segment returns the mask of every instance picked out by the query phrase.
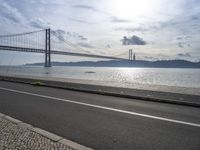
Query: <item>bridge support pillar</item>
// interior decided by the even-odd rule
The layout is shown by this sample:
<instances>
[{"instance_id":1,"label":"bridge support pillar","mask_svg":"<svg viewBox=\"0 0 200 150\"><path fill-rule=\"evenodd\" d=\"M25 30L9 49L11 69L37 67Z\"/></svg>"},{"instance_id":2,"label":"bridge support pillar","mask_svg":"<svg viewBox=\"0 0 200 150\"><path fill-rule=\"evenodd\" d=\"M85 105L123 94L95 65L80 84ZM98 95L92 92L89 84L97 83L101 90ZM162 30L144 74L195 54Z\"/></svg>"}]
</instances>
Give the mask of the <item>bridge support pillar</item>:
<instances>
[{"instance_id":1,"label":"bridge support pillar","mask_svg":"<svg viewBox=\"0 0 200 150\"><path fill-rule=\"evenodd\" d=\"M45 34L45 67L51 67L51 36L50 29L46 29Z\"/></svg>"}]
</instances>

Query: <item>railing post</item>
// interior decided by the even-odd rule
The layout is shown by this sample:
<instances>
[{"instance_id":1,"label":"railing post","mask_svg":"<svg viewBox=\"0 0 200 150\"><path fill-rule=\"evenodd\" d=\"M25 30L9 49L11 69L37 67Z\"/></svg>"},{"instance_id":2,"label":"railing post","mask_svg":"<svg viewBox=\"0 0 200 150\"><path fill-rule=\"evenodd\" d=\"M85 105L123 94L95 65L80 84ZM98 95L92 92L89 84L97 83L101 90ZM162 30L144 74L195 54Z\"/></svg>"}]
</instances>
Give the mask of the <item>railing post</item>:
<instances>
[{"instance_id":1,"label":"railing post","mask_svg":"<svg viewBox=\"0 0 200 150\"><path fill-rule=\"evenodd\" d=\"M50 29L46 29L45 32L45 67L51 67L51 40L50 33L51 35L50 30Z\"/></svg>"}]
</instances>

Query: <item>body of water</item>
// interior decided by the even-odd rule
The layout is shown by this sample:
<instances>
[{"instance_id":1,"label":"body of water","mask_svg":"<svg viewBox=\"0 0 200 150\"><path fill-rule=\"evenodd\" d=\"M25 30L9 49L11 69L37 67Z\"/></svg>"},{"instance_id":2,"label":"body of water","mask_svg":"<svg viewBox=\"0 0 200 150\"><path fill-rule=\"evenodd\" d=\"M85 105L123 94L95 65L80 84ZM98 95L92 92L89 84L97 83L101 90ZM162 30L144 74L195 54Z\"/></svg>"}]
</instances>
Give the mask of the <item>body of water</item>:
<instances>
[{"instance_id":1,"label":"body of water","mask_svg":"<svg viewBox=\"0 0 200 150\"><path fill-rule=\"evenodd\" d=\"M113 82L113 83L124 84L128 83L129 84L133 83L155 85L163 85L181 87L200 88L200 69L187 69L165 68L121 68L113 67L115 68L99 67L60 67L54 66L49 68L41 67L29 66L9 67L0 67L0 73L3 74L29 75L34 76L48 77L65 78L69 78L85 80L89 80L100 81L104 82L109 81L109 84Z\"/></svg>"}]
</instances>

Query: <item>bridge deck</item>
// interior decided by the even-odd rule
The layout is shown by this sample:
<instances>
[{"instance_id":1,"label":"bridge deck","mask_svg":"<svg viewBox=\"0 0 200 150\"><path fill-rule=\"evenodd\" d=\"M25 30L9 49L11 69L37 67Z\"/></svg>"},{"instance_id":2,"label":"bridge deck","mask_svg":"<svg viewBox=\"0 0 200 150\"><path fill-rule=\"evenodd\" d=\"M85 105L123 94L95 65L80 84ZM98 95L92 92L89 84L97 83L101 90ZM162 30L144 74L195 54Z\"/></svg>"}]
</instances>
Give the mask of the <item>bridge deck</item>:
<instances>
[{"instance_id":1,"label":"bridge deck","mask_svg":"<svg viewBox=\"0 0 200 150\"><path fill-rule=\"evenodd\" d=\"M85 57L97 58L110 59L124 60L128 60L127 59L115 57L109 56L98 55L92 54L77 53L71 52L61 51L51 50L51 54L62 55L78 56ZM0 45L0 50L12 51L23 52L39 53L45 53L45 49L38 49L32 48L18 47L6 46Z\"/></svg>"}]
</instances>

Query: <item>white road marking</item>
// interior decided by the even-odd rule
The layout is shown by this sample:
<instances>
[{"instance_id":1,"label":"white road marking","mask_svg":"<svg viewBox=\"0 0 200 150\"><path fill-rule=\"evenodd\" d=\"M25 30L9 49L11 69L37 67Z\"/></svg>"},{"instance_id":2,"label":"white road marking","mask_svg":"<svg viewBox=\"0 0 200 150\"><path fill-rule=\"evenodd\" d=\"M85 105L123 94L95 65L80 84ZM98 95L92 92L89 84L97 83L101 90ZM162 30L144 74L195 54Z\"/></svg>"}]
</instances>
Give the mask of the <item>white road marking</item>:
<instances>
[{"instance_id":1,"label":"white road marking","mask_svg":"<svg viewBox=\"0 0 200 150\"><path fill-rule=\"evenodd\" d=\"M80 102L70 100L54 97L43 95L33 93L22 91L0 87L0 90L3 90L17 93L29 95L43 98L51 99L55 100L62 101L75 104L91 107L107 110L116 112L123 113L131 115L144 117L153 119L165 121L175 123L186 125L192 126L195 127L200 127L200 124L188 122L172 119L167 118L163 117L159 117L151 115L145 114L134 112L122 110L108 107L97 105L91 104Z\"/></svg>"}]
</instances>

